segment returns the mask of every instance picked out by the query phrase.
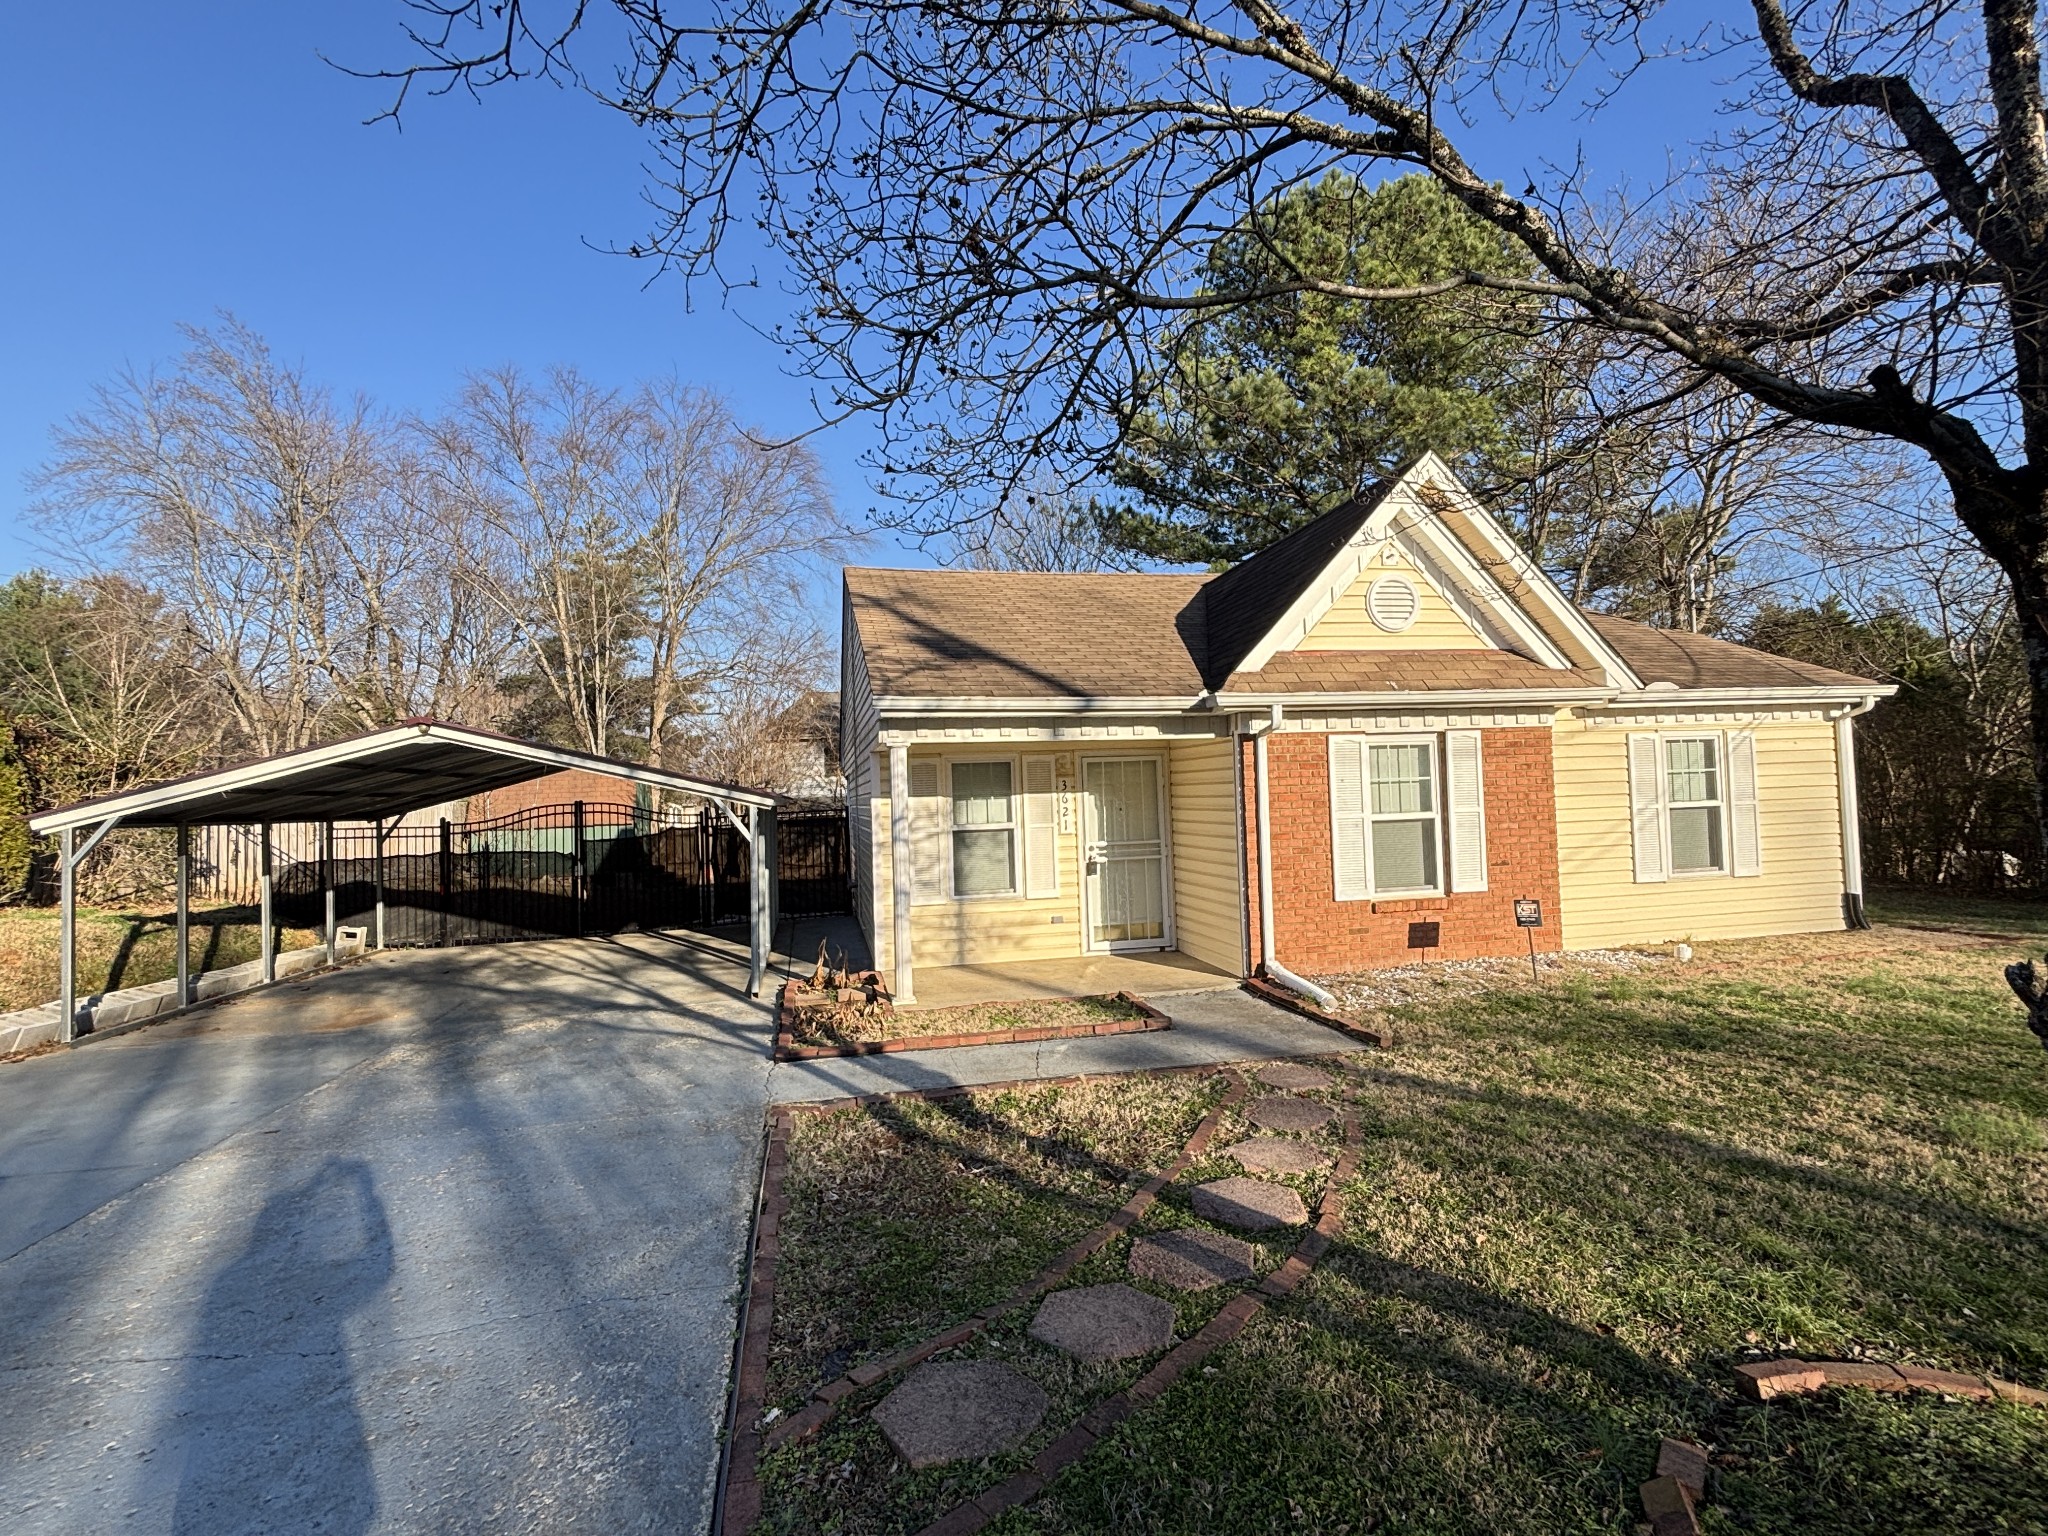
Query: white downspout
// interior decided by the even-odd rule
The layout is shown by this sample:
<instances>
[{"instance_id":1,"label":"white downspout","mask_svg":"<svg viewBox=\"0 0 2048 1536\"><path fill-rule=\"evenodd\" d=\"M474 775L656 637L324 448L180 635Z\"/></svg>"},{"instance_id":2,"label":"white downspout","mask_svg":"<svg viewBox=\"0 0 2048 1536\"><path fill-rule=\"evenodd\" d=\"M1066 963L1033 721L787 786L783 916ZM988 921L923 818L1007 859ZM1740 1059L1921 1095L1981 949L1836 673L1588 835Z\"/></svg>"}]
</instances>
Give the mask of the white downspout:
<instances>
[{"instance_id":1,"label":"white downspout","mask_svg":"<svg viewBox=\"0 0 2048 1536\"><path fill-rule=\"evenodd\" d=\"M1851 929L1868 929L1870 924L1865 912L1860 840L1860 815L1854 747L1854 718L1874 707L1875 699L1867 699L1862 703L1844 710L1835 718L1835 726L1843 872L1843 906L1845 925Z\"/></svg>"},{"instance_id":2,"label":"white downspout","mask_svg":"<svg viewBox=\"0 0 2048 1536\"><path fill-rule=\"evenodd\" d=\"M1273 704L1269 722L1253 735L1260 917L1264 969L1271 979L1314 1000L1321 1007L1334 1011L1338 1002L1330 992L1299 976L1280 963L1276 955L1270 825L1267 737L1282 724L1284 706Z\"/></svg>"}]
</instances>

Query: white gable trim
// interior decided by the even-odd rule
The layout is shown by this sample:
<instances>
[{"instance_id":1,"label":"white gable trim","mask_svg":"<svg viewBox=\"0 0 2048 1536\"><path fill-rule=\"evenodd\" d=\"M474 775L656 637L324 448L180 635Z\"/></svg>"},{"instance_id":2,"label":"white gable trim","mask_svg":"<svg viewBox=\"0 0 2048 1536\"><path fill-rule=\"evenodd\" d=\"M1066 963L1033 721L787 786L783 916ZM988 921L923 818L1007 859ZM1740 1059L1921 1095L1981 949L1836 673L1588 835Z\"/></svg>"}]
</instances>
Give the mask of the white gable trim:
<instances>
[{"instance_id":1,"label":"white gable trim","mask_svg":"<svg viewBox=\"0 0 2048 1536\"><path fill-rule=\"evenodd\" d=\"M1503 533L1442 460L1433 453L1425 455L1389 488L1368 518L1238 666L1240 671L1258 671L1279 652L1296 647L1362 574L1374 550L1394 537L1421 575L1460 616L1494 644L1561 670L1575 663L1523 609L1486 567L1494 563L1512 572L1531 597L1600 664L1611 687L1641 687L1639 680L1539 569ZM1464 521L1485 547L1475 552L1416 493L1429 486L1453 497Z\"/></svg>"}]
</instances>

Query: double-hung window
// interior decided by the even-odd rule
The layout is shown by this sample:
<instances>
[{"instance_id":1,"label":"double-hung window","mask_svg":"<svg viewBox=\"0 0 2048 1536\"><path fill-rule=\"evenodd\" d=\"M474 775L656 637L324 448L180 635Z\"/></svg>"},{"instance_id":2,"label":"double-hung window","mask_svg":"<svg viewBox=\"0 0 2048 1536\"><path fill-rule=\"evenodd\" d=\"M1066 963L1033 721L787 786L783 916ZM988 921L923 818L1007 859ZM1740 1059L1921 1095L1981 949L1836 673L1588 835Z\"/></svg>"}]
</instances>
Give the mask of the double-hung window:
<instances>
[{"instance_id":1,"label":"double-hung window","mask_svg":"<svg viewBox=\"0 0 2048 1536\"><path fill-rule=\"evenodd\" d=\"M1436 783L1435 742L1409 742L1367 745L1368 808L1372 889L1378 893L1435 892L1440 889L1439 856L1442 841Z\"/></svg>"},{"instance_id":2,"label":"double-hung window","mask_svg":"<svg viewBox=\"0 0 2048 1536\"><path fill-rule=\"evenodd\" d=\"M1017 814L1012 762L1005 760L954 763L951 767L952 832L951 837L952 894L956 897L1013 895L1018 889Z\"/></svg>"},{"instance_id":3,"label":"double-hung window","mask_svg":"<svg viewBox=\"0 0 2048 1536\"><path fill-rule=\"evenodd\" d=\"M1380 739L1365 735L1333 735L1330 739L1330 784L1334 895L1339 901L1384 897L1430 896L1487 889L1487 861L1479 731L1459 730L1437 735Z\"/></svg>"},{"instance_id":4,"label":"double-hung window","mask_svg":"<svg viewBox=\"0 0 2048 1536\"><path fill-rule=\"evenodd\" d=\"M1666 796L1672 873L1677 875L1725 872L1725 804L1719 735L1666 737L1664 741Z\"/></svg>"}]
</instances>

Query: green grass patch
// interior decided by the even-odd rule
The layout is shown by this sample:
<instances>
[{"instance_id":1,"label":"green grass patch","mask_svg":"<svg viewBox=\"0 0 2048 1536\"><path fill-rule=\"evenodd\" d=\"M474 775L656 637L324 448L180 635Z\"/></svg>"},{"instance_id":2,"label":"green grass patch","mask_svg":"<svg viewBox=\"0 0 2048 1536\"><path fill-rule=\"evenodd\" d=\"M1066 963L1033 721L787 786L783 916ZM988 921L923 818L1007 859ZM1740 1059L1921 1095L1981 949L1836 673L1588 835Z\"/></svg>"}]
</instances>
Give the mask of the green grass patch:
<instances>
[{"instance_id":1,"label":"green grass patch","mask_svg":"<svg viewBox=\"0 0 2048 1536\"><path fill-rule=\"evenodd\" d=\"M83 909L76 913L77 988L80 996L167 980L176 974L175 915ZM37 1006L55 999L59 985L59 918L55 908L0 909L0 1012ZM191 914L189 957L194 974L221 969L260 957L260 924L254 908L235 907ZM318 939L311 930L281 929L279 951L309 947Z\"/></svg>"},{"instance_id":2,"label":"green grass patch","mask_svg":"<svg viewBox=\"0 0 2048 1536\"><path fill-rule=\"evenodd\" d=\"M2042 1531L2048 1413L2000 1405L1840 1394L1762 1409L1736 1395L1732 1367L1763 1354L1893 1359L2048 1383L2048 1066L2000 975L2014 944L1971 937L1958 926L1701 945L1695 962L1494 985L1392 1009L1397 1049L1358 1056L1367 1156L1344 1196L1348 1230L1304 1285L994 1529L1003 1532L1633 1532L1661 1436L1701 1437L1719 1459L1706 1519L1717 1532ZM934 1287L930 1226L902 1213L906 1189L960 1203L994 1181L1009 1202L964 1252L1003 1230L1049 1252L1091 1224L1056 1181L983 1171L957 1192L902 1156L847 1197L894 1214L853 1269L887 1279L873 1288L818 1256L814 1236L785 1227L786 1263L848 1276L836 1294L839 1326L881 1335L914 1288L918 1330L957 1319L990 1293L977 1283L945 1296ZM1010 1470L1009 1462L901 1474L864 1413L872 1398L853 1403L835 1433L765 1465L777 1530L908 1531ZM1090 1090L1142 1107L1161 1086L1141 1079ZM1179 1187L1161 1196L1154 1224L1193 1220ZM1108 1376L1053 1394L1062 1407L1114 1386ZM1057 1165L1063 1133L1014 1143ZM1098 1259L1099 1279L1118 1273L1122 1245ZM972 1270L1000 1289L988 1254ZM1211 1157L1188 1181L1228 1171Z\"/></svg>"}]
</instances>

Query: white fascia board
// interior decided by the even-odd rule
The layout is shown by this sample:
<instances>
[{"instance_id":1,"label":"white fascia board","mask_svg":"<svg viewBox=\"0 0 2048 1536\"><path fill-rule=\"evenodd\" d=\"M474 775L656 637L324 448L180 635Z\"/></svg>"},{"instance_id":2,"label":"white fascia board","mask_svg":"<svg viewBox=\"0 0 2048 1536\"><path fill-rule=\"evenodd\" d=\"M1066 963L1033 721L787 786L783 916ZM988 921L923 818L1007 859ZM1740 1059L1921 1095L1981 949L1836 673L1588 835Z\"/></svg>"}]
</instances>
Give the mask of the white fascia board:
<instances>
[{"instance_id":1,"label":"white fascia board","mask_svg":"<svg viewBox=\"0 0 2048 1536\"><path fill-rule=\"evenodd\" d=\"M1568 670L1575 664L1544 632L1521 612L1517 603L1467 550L1419 500L1411 499L1395 522L1402 543L1413 542L1429 560L1446 568L1445 574L1517 642L1512 648L1547 666Z\"/></svg>"},{"instance_id":2,"label":"white fascia board","mask_svg":"<svg viewBox=\"0 0 2048 1536\"><path fill-rule=\"evenodd\" d=\"M1322 570L1236 667L1237 672L1254 672L1263 668L1276 654L1299 644L1362 571L1368 550L1383 541L1400 486L1390 487L1351 538L1333 554Z\"/></svg>"},{"instance_id":3,"label":"white fascia board","mask_svg":"<svg viewBox=\"0 0 2048 1536\"><path fill-rule=\"evenodd\" d=\"M1497 559L1517 575L1533 601L1539 603L1596 658L1601 658L1611 681L1621 687L1640 686L1642 681L1576 608L1566 600L1546 574L1504 532L1439 455L1427 451L1403 480L1404 486L1419 487L1427 483L1450 496L1473 535L1485 545L1488 558Z\"/></svg>"}]
</instances>

